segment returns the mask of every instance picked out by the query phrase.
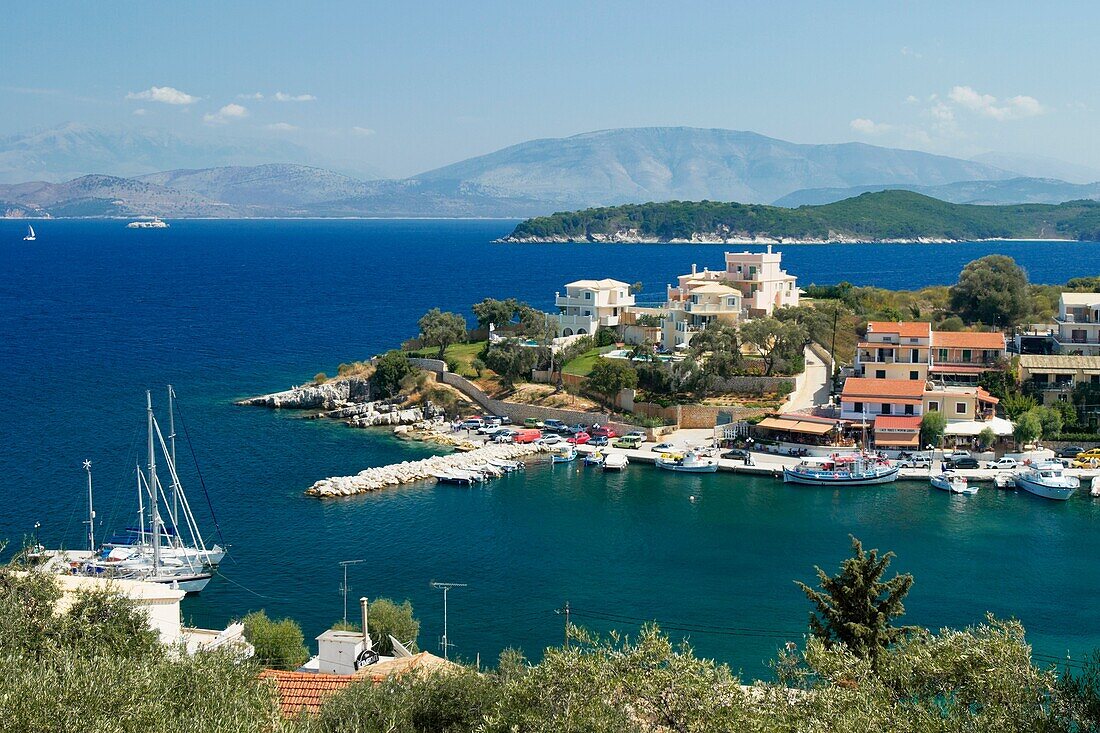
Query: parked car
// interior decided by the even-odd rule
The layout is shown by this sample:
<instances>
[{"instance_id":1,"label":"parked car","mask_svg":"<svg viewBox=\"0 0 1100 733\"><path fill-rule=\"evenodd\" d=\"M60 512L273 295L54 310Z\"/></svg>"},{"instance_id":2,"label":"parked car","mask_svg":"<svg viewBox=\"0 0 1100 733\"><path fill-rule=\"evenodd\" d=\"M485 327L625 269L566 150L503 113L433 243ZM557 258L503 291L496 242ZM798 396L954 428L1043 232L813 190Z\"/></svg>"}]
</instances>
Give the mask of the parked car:
<instances>
[{"instance_id":1,"label":"parked car","mask_svg":"<svg viewBox=\"0 0 1100 733\"><path fill-rule=\"evenodd\" d=\"M593 436L603 436L611 439L617 437L617 434L615 430L609 427L594 427L588 432Z\"/></svg>"},{"instance_id":2,"label":"parked car","mask_svg":"<svg viewBox=\"0 0 1100 733\"><path fill-rule=\"evenodd\" d=\"M629 434L619 438L614 441L613 446L617 448L630 449L638 449L643 441L643 437L635 434Z\"/></svg>"},{"instance_id":3,"label":"parked car","mask_svg":"<svg viewBox=\"0 0 1100 733\"><path fill-rule=\"evenodd\" d=\"M502 423L502 418L495 416L488 416L482 419L486 426L500 426Z\"/></svg>"},{"instance_id":4,"label":"parked car","mask_svg":"<svg viewBox=\"0 0 1100 733\"><path fill-rule=\"evenodd\" d=\"M1070 446L1065 446L1058 450L1055 455L1060 458L1075 458L1086 450L1081 446Z\"/></svg>"},{"instance_id":5,"label":"parked car","mask_svg":"<svg viewBox=\"0 0 1100 733\"><path fill-rule=\"evenodd\" d=\"M550 431L558 433L568 432L568 427L563 421L556 419L548 419L544 421L544 429Z\"/></svg>"},{"instance_id":6,"label":"parked car","mask_svg":"<svg viewBox=\"0 0 1100 733\"><path fill-rule=\"evenodd\" d=\"M467 430L476 430L484 426L484 421L479 417L471 417L473 418L468 418L461 423L460 428Z\"/></svg>"},{"instance_id":7,"label":"parked car","mask_svg":"<svg viewBox=\"0 0 1100 733\"><path fill-rule=\"evenodd\" d=\"M980 468L980 464L978 460L969 455L963 455L956 458L944 461L943 467L946 469L975 469Z\"/></svg>"},{"instance_id":8,"label":"parked car","mask_svg":"<svg viewBox=\"0 0 1100 733\"><path fill-rule=\"evenodd\" d=\"M1081 452L1074 456L1076 459L1091 458L1095 458L1100 459L1100 448L1092 448Z\"/></svg>"},{"instance_id":9,"label":"parked car","mask_svg":"<svg viewBox=\"0 0 1100 733\"><path fill-rule=\"evenodd\" d=\"M504 429L492 435L492 441L496 443L514 443L516 436L520 433L517 431L508 429Z\"/></svg>"},{"instance_id":10,"label":"parked car","mask_svg":"<svg viewBox=\"0 0 1100 733\"><path fill-rule=\"evenodd\" d=\"M588 445L596 447L606 447L609 443L609 439L605 436L595 436L590 438Z\"/></svg>"},{"instance_id":11,"label":"parked car","mask_svg":"<svg viewBox=\"0 0 1100 733\"><path fill-rule=\"evenodd\" d=\"M644 442L644 441L647 436L646 432L642 431L632 431L628 433L623 437L632 437L636 436Z\"/></svg>"},{"instance_id":12,"label":"parked car","mask_svg":"<svg viewBox=\"0 0 1100 733\"><path fill-rule=\"evenodd\" d=\"M988 468L998 470L1009 470L1016 469L1019 464L1015 459L1005 456L993 461L988 464Z\"/></svg>"},{"instance_id":13,"label":"parked car","mask_svg":"<svg viewBox=\"0 0 1100 733\"><path fill-rule=\"evenodd\" d=\"M591 436L586 431L581 431L572 435L566 439L567 442L576 445L582 445L586 444L591 440Z\"/></svg>"},{"instance_id":14,"label":"parked car","mask_svg":"<svg viewBox=\"0 0 1100 733\"><path fill-rule=\"evenodd\" d=\"M945 452L944 457L944 461L952 461L958 459L958 458L971 457L971 453L969 451L960 449L956 449L949 453Z\"/></svg>"},{"instance_id":15,"label":"parked car","mask_svg":"<svg viewBox=\"0 0 1100 733\"><path fill-rule=\"evenodd\" d=\"M914 454L906 454L899 458L894 464L901 468L929 468L932 464L932 459L930 455L925 453L918 453Z\"/></svg>"},{"instance_id":16,"label":"parked car","mask_svg":"<svg viewBox=\"0 0 1100 733\"><path fill-rule=\"evenodd\" d=\"M535 418L526 418L523 424L525 428L543 428L543 423Z\"/></svg>"},{"instance_id":17,"label":"parked car","mask_svg":"<svg viewBox=\"0 0 1100 733\"><path fill-rule=\"evenodd\" d=\"M744 460L749 456L749 452L744 449L739 449L735 448L722 453L720 457L725 459L740 460Z\"/></svg>"},{"instance_id":18,"label":"parked car","mask_svg":"<svg viewBox=\"0 0 1100 733\"><path fill-rule=\"evenodd\" d=\"M588 432L588 426L579 423L567 427L566 432L571 435L575 435L581 432Z\"/></svg>"},{"instance_id":19,"label":"parked car","mask_svg":"<svg viewBox=\"0 0 1100 733\"><path fill-rule=\"evenodd\" d=\"M513 442L521 444L532 443L542 439L542 433L539 429L526 428L521 430L516 431L516 434L513 438Z\"/></svg>"},{"instance_id":20,"label":"parked car","mask_svg":"<svg viewBox=\"0 0 1100 733\"><path fill-rule=\"evenodd\" d=\"M1071 467L1076 468L1091 469L1100 467L1100 456L1094 455L1090 455L1087 453L1082 453L1072 460Z\"/></svg>"},{"instance_id":21,"label":"parked car","mask_svg":"<svg viewBox=\"0 0 1100 733\"><path fill-rule=\"evenodd\" d=\"M498 431L505 429L501 425L489 423L488 422L477 429L475 433L483 435L491 435Z\"/></svg>"},{"instance_id":22,"label":"parked car","mask_svg":"<svg viewBox=\"0 0 1100 733\"><path fill-rule=\"evenodd\" d=\"M564 443L565 441L561 436L555 433L542 435L544 436L535 440L534 442L541 445L551 446Z\"/></svg>"},{"instance_id":23,"label":"parked car","mask_svg":"<svg viewBox=\"0 0 1100 733\"><path fill-rule=\"evenodd\" d=\"M672 443L668 442L662 442L652 447L650 451L657 452L667 452L675 450L676 446Z\"/></svg>"}]
</instances>

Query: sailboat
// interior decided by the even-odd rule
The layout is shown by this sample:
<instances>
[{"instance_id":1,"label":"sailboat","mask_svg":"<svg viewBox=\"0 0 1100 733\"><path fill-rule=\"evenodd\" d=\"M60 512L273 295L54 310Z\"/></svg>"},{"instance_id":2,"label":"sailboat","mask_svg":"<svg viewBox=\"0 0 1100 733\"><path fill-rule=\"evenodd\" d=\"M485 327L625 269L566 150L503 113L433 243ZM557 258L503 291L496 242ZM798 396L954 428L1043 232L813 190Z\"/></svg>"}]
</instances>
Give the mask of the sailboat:
<instances>
[{"instance_id":1,"label":"sailboat","mask_svg":"<svg viewBox=\"0 0 1100 733\"><path fill-rule=\"evenodd\" d=\"M32 225L28 225L28 231L27 235L23 239L23 241L36 241L36 235Z\"/></svg>"},{"instance_id":2,"label":"sailboat","mask_svg":"<svg viewBox=\"0 0 1100 733\"><path fill-rule=\"evenodd\" d=\"M217 545L207 548L177 474L175 458L174 412L170 414L169 441L165 440L152 409L151 393L147 391L148 463L145 470L137 469L138 524L111 538L100 549L96 548L92 526L95 516L93 509L90 464L84 465L89 474L88 499L89 551L47 551L45 569L66 574L85 575L168 584L189 593L199 593L212 578L213 571L224 557L225 550ZM167 490L158 477L157 460L158 446L172 480ZM180 536L179 526L182 522L192 542L187 545ZM174 395L173 389L168 386L170 406Z\"/></svg>"}]
</instances>

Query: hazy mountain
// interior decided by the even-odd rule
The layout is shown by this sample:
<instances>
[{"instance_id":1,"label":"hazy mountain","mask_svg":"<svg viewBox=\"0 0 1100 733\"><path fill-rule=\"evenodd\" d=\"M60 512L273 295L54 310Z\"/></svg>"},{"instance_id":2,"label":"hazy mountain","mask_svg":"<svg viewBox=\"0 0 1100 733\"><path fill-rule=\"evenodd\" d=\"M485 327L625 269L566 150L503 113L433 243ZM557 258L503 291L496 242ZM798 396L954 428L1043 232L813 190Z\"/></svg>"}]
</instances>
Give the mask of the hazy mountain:
<instances>
[{"instance_id":1,"label":"hazy mountain","mask_svg":"<svg viewBox=\"0 0 1100 733\"><path fill-rule=\"evenodd\" d=\"M278 160L309 161L310 155L299 146L281 140L245 139L206 136L202 140L185 138L163 130L151 129L102 129L71 123L63 126L0 138L0 183L39 180L58 182L93 173L128 177L176 168L258 164Z\"/></svg>"},{"instance_id":2,"label":"hazy mountain","mask_svg":"<svg viewBox=\"0 0 1100 733\"><path fill-rule=\"evenodd\" d=\"M0 201L9 215L94 216L122 216L155 215L181 217L240 216L241 212L223 203L207 199L197 195L131 179L100 175L88 175L60 184L44 182L13 184L0 184Z\"/></svg>"},{"instance_id":3,"label":"hazy mountain","mask_svg":"<svg viewBox=\"0 0 1100 733\"><path fill-rule=\"evenodd\" d=\"M975 156L970 160L1014 171L1023 176L1038 178L1058 179L1073 183L1090 183L1100 181L1100 170L1092 167L1048 157L998 152L991 152Z\"/></svg>"},{"instance_id":4,"label":"hazy mountain","mask_svg":"<svg viewBox=\"0 0 1100 733\"><path fill-rule=\"evenodd\" d=\"M525 195L559 205L582 206L665 200L712 200L766 203L797 189L864 185L888 181L918 185L933 185L966 180L1010 178L1013 174L985 164L908 150L892 149L857 143L818 145L795 144L750 132L715 129L666 127L607 130L563 138L530 141L415 176L426 181L452 180L474 183L502 195Z\"/></svg>"},{"instance_id":5,"label":"hazy mountain","mask_svg":"<svg viewBox=\"0 0 1100 733\"><path fill-rule=\"evenodd\" d=\"M960 203L995 205L1021 203L1044 203L1055 204L1073 200L1089 199L1100 200L1100 183L1086 184L1075 184L1053 179L1019 177L1005 180L991 181L966 181L934 186L918 186L903 184L885 184L839 188L807 189L793 192L774 201L775 205L789 207L826 204L850 198L864 193L888 190L908 190L953 203Z\"/></svg>"},{"instance_id":6,"label":"hazy mountain","mask_svg":"<svg viewBox=\"0 0 1100 733\"><path fill-rule=\"evenodd\" d=\"M138 180L163 186L232 204L247 206L260 206L275 209L292 209L322 202L334 201L364 196L370 191L367 183L326 169L292 164L267 164L256 166L238 166L198 169L173 170L140 176Z\"/></svg>"}]
</instances>

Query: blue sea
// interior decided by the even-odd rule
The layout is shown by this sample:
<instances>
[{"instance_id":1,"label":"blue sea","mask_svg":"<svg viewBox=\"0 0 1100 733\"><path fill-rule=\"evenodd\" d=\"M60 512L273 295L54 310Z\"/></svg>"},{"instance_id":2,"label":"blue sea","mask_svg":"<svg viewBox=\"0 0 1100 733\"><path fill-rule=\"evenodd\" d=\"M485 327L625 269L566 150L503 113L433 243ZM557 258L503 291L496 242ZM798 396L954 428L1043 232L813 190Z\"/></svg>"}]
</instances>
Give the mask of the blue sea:
<instances>
[{"instance_id":1,"label":"blue sea","mask_svg":"<svg viewBox=\"0 0 1100 733\"><path fill-rule=\"evenodd\" d=\"M217 627L256 608L299 620L310 639L342 615L340 560L365 560L350 570L351 596L410 598L422 623L420 645L438 652L443 600L431 580L467 583L449 595L452 653L491 661L505 646L520 647L533 656L561 640L563 619L553 611L569 601L576 621L601 632L654 618L707 654L758 677L785 640L801 640L809 608L793 580L812 581L814 564L831 569L847 554L849 533L897 554L896 568L916 575L907 620L932 627L978 624L987 612L1021 618L1036 649L1045 655L1079 655L1100 644L1100 571L1094 559L1100 504L1082 496L1061 504L985 488L976 497L951 497L911 482L863 492L796 489L768 480L726 476L669 476L639 465L612 477L573 466L540 467L473 490L419 484L363 497L323 502L301 495L317 479L427 455L429 448L396 442L385 431L360 431L261 409L235 407L233 399L283 388L393 347L416 331L416 319L431 306L463 312L482 297L517 297L546 309L565 282L584 277L612 277L645 285L639 300L659 300L666 284L693 265L722 267L722 247L703 245L500 245L491 241L511 231L511 221L175 221L169 230L128 231L120 221L37 222L38 242L22 243L23 223L0 220L0 492L0 536L17 545L35 529L46 546L83 544L85 509L83 459L93 461L99 536L135 521L135 467L144 449L144 391L150 389L163 415L166 383L175 385L190 441L230 556L204 593L183 603L188 622ZM993 252L1014 256L1036 283L1097 274L1095 243L987 242L950 245L818 245L782 247L785 268L806 283L849 282L901 289L954 282L965 262ZM183 480L209 537L217 534L191 460L181 459Z\"/></svg>"}]
</instances>

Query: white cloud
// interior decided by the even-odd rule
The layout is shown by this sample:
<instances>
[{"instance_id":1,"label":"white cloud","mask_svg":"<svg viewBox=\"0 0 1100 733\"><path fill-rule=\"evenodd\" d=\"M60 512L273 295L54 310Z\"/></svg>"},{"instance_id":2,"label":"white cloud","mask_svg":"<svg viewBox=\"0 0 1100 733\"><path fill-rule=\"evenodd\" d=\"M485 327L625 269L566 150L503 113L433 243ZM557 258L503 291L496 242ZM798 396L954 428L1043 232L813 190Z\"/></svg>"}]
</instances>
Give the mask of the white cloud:
<instances>
[{"instance_id":1,"label":"white cloud","mask_svg":"<svg viewBox=\"0 0 1100 733\"><path fill-rule=\"evenodd\" d=\"M876 135L884 133L892 129L891 125L883 123L877 123L872 120L865 118L855 118L850 123L851 129L858 133L866 135Z\"/></svg>"},{"instance_id":2,"label":"white cloud","mask_svg":"<svg viewBox=\"0 0 1100 733\"><path fill-rule=\"evenodd\" d=\"M1016 96L1000 101L992 95L980 93L968 86L954 86L947 97L959 106L979 114L998 120L1007 120L1035 116L1041 114L1045 111L1041 104L1033 97L1022 95Z\"/></svg>"},{"instance_id":3,"label":"white cloud","mask_svg":"<svg viewBox=\"0 0 1100 733\"><path fill-rule=\"evenodd\" d=\"M280 91L275 93L273 99L278 102L298 102L315 101L316 97L310 94L289 95Z\"/></svg>"},{"instance_id":4,"label":"white cloud","mask_svg":"<svg viewBox=\"0 0 1100 733\"><path fill-rule=\"evenodd\" d=\"M904 100L906 104L915 104L919 102L919 99L914 95L908 95L905 100Z\"/></svg>"},{"instance_id":5,"label":"white cloud","mask_svg":"<svg viewBox=\"0 0 1100 733\"><path fill-rule=\"evenodd\" d=\"M243 100L251 100L258 101L264 99L264 95L259 92L248 94L238 94L236 98Z\"/></svg>"},{"instance_id":6,"label":"white cloud","mask_svg":"<svg viewBox=\"0 0 1100 733\"><path fill-rule=\"evenodd\" d=\"M248 116L248 110L244 107L237 104L231 103L222 107L217 113L204 115L203 120L209 124L224 124L235 119L240 119Z\"/></svg>"},{"instance_id":7,"label":"white cloud","mask_svg":"<svg viewBox=\"0 0 1100 733\"><path fill-rule=\"evenodd\" d=\"M929 110L929 112L933 118L941 122L951 122L955 120L954 110L948 105L941 101L937 101Z\"/></svg>"},{"instance_id":8,"label":"white cloud","mask_svg":"<svg viewBox=\"0 0 1100 733\"><path fill-rule=\"evenodd\" d=\"M143 108L139 108L134 110L132 114L136 116L143 116L147 114L147 110Z\"/></svg>"},{"instance_id":9,"label":"white cloud","mask_svg":"<svg viewBox=\"0 0 1100 733\"><path fill-rule=\"evenodd\" d=\"M900 50L901 55L911 57L917 59L922 59L922 54L904 45Z\"/></svg>"},{"instance_id":10,"label":"white cloud","mask_svg":"<svg viewBox=\"0 0 1100 733\"><path fill-rule=\"evenodd\" d=\"M126 95L126 99L131 100L153 101L173 105L189 105L199 101L200 97L191 95L174 88L165 86L161 87L153 86L146 90L139 92L131 92Z\"/></svg>"},{"instance_id":11,"label":"white cloud","mask_svg":"<svg viewBox=\"0 0 1100 733\"><path fill-rule=\"evenodd\" d=\"M370 136L375 134L375 130L366 127L360 126L354 126L351 128L351 132L356 135L363 136Z\"/></svg>"},{"instance_id":12,"label":"white cloud","mask_svg":"<svg viewBox=\"0 0 1100 733\"><path fill-rule=\"evenodd\" d=\"M276 123L272 123L265 126L269 130L286 132L299 130L298 127L289 123L283 122L278 122Z\"/></svg>"}]
</instances>

